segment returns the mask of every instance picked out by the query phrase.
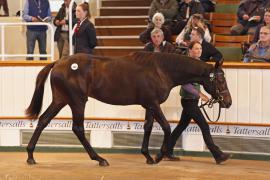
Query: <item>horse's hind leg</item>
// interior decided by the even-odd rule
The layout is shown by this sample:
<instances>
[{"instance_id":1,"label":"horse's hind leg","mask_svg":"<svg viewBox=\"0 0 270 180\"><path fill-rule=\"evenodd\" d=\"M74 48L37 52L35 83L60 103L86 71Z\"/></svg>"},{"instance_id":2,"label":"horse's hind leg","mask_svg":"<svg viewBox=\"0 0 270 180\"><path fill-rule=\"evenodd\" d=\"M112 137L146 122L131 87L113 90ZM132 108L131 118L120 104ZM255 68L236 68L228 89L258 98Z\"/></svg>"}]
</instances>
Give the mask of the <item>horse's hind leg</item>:
<instances>
[{"instance_id":1,"label":"horse's hind leg","mask_svg":"<svg viewBox=\"0 0 270 180\"><path fill-rule=\"evenodd\" d=\"M150 156L148 148L149 146L149 140L152 130L154 120L153 116L149 110L147 108L146 110L145 119L144 130L144 134L142 146L141 152L145 157L147 159L146 163L149 164L154 164L155 162L151 156Z\"/></svg>"},{"instance_id":2,"label":"horse's hind leg","mask_svg":"<svg viewBox=\"0 0 270 180\"><path fill-rule=\"evenodd\" d=\"M50 123L51 119L55 117L60 110L66 105L64 104L57 104L53 102L52 102L45 112L40 116L37 126L27 147L28 156L27 163L30 164L36 164L35 159L34 161L33 153L37 142L44 128Z\"/></svg>"},{"instance_id":3,"label":"horse's hind leg","mask_svg":"<svg viewBox=\"0 0 270 180\"><path fill-rule=\"evenodd\" d=\"M73 124L72 129L75 134L78 138L92 160L94 160L98 161L100 166L109 166L109 164L106 160L102 158L96 153L87 140L85 136L84 129L84 115L85 103L83 103L79 105L75 105L71 106L73 117Z\"/></svg>"}]
</instances>

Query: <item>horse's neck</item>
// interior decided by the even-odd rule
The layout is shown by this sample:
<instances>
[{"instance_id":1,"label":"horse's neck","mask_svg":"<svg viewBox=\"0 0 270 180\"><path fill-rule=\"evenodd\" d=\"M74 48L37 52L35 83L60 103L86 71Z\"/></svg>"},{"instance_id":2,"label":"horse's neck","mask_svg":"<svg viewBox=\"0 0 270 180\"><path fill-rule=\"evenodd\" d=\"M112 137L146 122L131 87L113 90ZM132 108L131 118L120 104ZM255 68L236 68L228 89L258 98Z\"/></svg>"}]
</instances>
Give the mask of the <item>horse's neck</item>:
<instances>
[{"instance_id":1,"label":"horse's neck","mask_svg":"<svg viewBox=\"0 0 270 180\"><path fill-rule=\"evenodd\" d=\"M164 66L164 69L170 78L174 85L172 86L184 85L182 84L192 83L196 83L203 84L204 81L209 75L212 70L212 66L207 64L197 63L193 64L191 61L193 60L188 60L186 61L185 61L177 63L176 62L174 66Z\"/></svg>"}]
</instances>

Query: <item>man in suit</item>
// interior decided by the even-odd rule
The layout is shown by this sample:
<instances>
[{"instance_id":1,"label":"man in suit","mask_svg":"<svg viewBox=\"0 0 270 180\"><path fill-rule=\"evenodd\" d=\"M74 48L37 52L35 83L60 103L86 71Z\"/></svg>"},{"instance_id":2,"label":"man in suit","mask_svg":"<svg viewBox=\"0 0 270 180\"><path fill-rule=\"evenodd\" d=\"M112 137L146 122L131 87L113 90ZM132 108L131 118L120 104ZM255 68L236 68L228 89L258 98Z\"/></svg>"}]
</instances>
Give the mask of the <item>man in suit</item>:
<instances>
[{"instance_id":1,"label":"man in suit","mask_svg":"<svg viewBox=\"0 0 270 180\"><path fill-rule=\"evenodd\" d=\"M202 54L200 58L201 60L206 62L207 61L213 60L215 61L219 61L223 59L223 55L210 43L206 41L203 39L204 35L204 31L203 29L199 27L196 27L192 29L191 34L191 42L193 41L197 41L201 43L202 45Z\"/></svg>"}]
</instances>

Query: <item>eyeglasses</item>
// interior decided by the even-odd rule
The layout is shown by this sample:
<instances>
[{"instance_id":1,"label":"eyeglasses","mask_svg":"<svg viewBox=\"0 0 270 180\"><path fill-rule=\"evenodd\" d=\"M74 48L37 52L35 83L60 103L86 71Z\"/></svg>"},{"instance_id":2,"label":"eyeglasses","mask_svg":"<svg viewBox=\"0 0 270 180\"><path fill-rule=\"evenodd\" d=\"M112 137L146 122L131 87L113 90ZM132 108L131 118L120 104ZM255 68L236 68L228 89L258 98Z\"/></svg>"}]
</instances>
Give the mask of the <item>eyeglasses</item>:
<instances>
[{"instance_id":1,"label":"eyeglasses","mask_svg":"<svg viewBox=\"0 0 270 180\"><path fill-rule=\"evenodd\" d=\"M265 35L266 35L270 34L270 33L264 32L260 32L260 34Z\"/></svg>"}]
</instances>

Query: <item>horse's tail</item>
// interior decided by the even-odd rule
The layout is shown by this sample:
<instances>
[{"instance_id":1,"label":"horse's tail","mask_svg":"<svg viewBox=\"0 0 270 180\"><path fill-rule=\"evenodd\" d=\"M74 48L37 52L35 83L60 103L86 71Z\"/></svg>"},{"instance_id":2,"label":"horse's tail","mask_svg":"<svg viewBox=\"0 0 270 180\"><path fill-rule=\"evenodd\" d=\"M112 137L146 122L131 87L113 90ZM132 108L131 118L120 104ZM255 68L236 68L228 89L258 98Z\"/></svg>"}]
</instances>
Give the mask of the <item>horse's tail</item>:
<instances>
[{"instance_id":1,"label":"horse's tail","mask_svg":"<svg viewBox=\"0 0 270 180\"><path fill-rule=\"evenodd\" d=\"M37 119L42 107L43 98L44 90L44 85L51 70L55 64L55 62L52 63L47 65L39 72L39 73L36 80L36 85L35 89L31 102L29 106L25 111L26 116L30 119Z\"/></svg>"}]
</instances>

